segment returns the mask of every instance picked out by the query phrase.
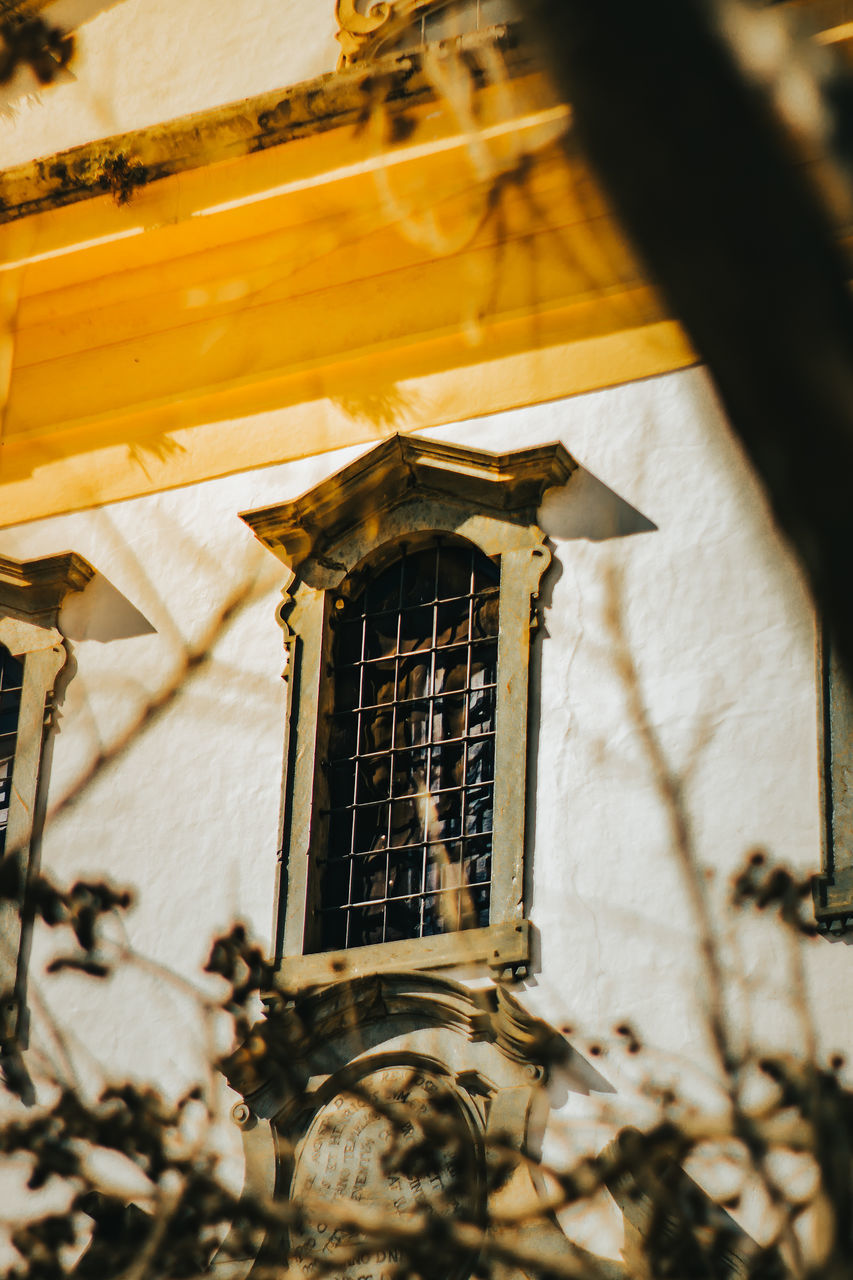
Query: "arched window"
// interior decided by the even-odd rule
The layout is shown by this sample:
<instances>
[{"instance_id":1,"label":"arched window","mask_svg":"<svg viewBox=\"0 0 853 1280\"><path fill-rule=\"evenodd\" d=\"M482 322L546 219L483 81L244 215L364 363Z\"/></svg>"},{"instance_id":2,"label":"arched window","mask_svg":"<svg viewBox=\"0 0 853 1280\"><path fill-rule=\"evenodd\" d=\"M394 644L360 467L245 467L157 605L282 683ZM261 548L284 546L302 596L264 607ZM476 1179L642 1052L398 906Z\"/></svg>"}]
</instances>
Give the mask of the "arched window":
<instances>
[{"instance_id":1,"label":"arched window","mask_svg":"<svg viewBox=\"0 0 853 1280\"><path fill-rule=\"evenodd\" d=\"M446 541L402 553L349 600L343 593L335 600L332 657L335 689L327 761L329 804L328 853L321 879L318 950L330 950L432 935L489 924L494 788L499 568L473 544Z\"/></svg>"},{"instance_id":2,"label":"arched window","mask_svg":"<svg viewBox=\"0 0 853 1280\"><path fill-rule=\"evenodd\" d=\"M566 483L576 465L559 443L496 455L427 438L399 434L388 439L292 501L242 514L257 535L291 570L279 615L289 656L285 676L289 686L280 846L277 961L284 989L377 970L485 964L500 972L528 963L531 930L525 915L524 856L530 639L539 584L551 556L535 517L545 488Z\"/></svg>"},{"instance_id":3,"label":"arched window","mask_svg":"<svg viewBox=\"0 0 853 1280\"><path fill-rule=\"evenodd\" d=\"M21 703L23 680L23 663L12 655L4 646L0 645L0 857L5 851L6 833L8 822L14 757Z\"/></svg>"}]
</instances>

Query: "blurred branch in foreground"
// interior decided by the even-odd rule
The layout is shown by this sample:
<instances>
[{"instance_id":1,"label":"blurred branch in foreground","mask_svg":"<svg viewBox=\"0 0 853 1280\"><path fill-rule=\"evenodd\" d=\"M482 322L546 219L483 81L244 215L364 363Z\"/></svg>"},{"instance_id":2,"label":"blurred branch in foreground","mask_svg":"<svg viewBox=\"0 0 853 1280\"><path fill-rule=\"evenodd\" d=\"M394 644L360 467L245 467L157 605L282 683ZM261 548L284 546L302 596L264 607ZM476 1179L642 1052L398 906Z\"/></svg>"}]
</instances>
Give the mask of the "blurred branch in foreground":
<instances>
[{"instance_id":1,"label":"blurred branch in foreground","mask_svg":"<svg viewBox=\"0 0 853 1280\"><path fill-rule=\"evenodd\" d=\"M703 0L659 0L642 6L623 0L592 6L581 0L536 0L532 8L557 85L573 107L576 130L628 234L714 377L732 424L760 474L777 519L805 565L817 599L831 621L848 668L853 666L853 600L847 586L853 545L853 507L848 499L853 468L853 308L848 289L848 271L828 214L796 155L768 92L744 68L722 31L723 6ZM784 23L783 11L766 16Z\"/></svg>"}]
</instances>

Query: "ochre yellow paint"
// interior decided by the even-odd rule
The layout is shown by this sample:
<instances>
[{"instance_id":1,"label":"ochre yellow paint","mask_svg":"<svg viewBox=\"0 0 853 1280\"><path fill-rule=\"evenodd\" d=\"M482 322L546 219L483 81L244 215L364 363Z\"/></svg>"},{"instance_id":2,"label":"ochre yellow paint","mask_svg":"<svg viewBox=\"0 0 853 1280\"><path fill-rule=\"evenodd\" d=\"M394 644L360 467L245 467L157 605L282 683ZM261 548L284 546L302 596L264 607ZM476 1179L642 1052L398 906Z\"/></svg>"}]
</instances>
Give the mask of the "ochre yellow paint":
<instances>
[{"instance_id":1,"label":"ochre yellow paint","mask_svg":"<svg viewBox=\"0 0 853 1280\"><path fill-rule=\"evenodd\" d=\"M696 360L682 333L646 283L585 166L554 141L566 124L566 111L536 100L537 85L510 86L530 107L507 122L505 99L483 94L479 133L460 128L444 108L420 111L405 145L388 150L379 138L347 126L259 153L211 163L151 184L123 209L106 196L39 213L0 228L0 283L5 344L0 493L5 524L151 492L375 438L582 392L682 367ZM523 182L508 177L520 150L530 156Z\"/></svg>"}]
</instances>

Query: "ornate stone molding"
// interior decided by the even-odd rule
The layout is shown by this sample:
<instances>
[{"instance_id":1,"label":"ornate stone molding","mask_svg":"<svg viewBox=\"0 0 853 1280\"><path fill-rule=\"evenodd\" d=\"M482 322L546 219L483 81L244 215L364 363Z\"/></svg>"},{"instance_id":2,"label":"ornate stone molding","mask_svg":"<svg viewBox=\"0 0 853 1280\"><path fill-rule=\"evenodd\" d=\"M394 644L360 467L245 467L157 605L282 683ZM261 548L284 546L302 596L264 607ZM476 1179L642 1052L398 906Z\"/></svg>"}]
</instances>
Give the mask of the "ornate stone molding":
<instances>
[{"instance_id":1,"label":"ornate stone molding","mask_svg":"<svg viewBox=\"0 0 853 1280\"><path fill-rule=\"evenodd\" d=\"M0 555L0 609L14 611L27 617L55 615L67 594L73 590L81 590L93 578L94 570L81 556L73 552L65 552L54 555L26 561L20 561Z\"/></svg>"},{"instance_id":2,"label":"ornate stone molding","mask_svg":"<svg viewBox=\"0 0 853 1280\"><path fill-rule=\"evenodd\" d=\"M503 988L476 990L424 973L388 973L335 984L288 1001L274 998L267 1018L254 1027L246 1043L223 1065L227 1080L245 1097L232 1114L242 1133L246 1155L246 1194L266 1194L298 1202L307 1209L307 1224L270 1233L258 1257L227 1269L231 1280L260 1273L273 1261L286 1275L324 1276L338 1246L357 1251L358 1266L344 1261L331 1272L337 1277L363 1276L378 1280L387 1266L386 1246L336 1228L336 1216L382 1215L389 1228L402 1228L421 1210L484 1224L487 1240L501 1237L500 1217L526 1211L535 1229L521 1245L551 1263L579 1256L542 1204L529 1145L547 1102L544 1086L555 1066L570 1060L572 1050L558 1032L533 1017ZM473 1271L478 1254L456 1249L439 1273L463 1280ZM430 1147L429 1169L405 1163L425 1141ZM520 1280L529 1272L508 1260L501 1273L507 1280ZM394 1156L404 1157L397 1173Z\"/></svg>"},{"instance_id":3,"label":"ornate stone molding","mask_svg":"<svg viewBox=\"0 0 853 1280\"><path fill-rule=\"evenodd\" d=\"M323 555L325 549L341 539L372 511L377 525L416 493L451 502L473 514L478 511L498 512L507 520L519 524L531 524L547 487L565 484L578 465L559 442L502 454L487 453L437 440L397 433L295 500L241 513L241 517L268 548L294 570L312 555L321 567L335 568Z\"/></svg>"}]
</instances>

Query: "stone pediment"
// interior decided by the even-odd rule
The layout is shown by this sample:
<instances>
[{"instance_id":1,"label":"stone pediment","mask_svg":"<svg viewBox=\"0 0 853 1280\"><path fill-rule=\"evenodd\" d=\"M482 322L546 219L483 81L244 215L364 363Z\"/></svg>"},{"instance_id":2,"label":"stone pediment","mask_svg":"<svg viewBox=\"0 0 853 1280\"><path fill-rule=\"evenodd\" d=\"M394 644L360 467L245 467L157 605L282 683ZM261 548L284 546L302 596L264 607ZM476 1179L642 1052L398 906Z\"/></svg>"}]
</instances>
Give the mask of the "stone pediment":
<instances>
[{"instance_id":1,"label":"stone pediment","mask_svg":"<svg viewBox=\"0 0 853 1280\"><path fill-rule=\"evenodd\" d=\"M428 438L397 433L294 500L241 513L241 517L267 547L293 568L310 555L317 556L368 517L379 524L383 515L404 503L437 498L469 513L480 509L500 512L503 518L523 525L533 522L546 488L565 483L578 465L560 442L497 455Z\"/></svg>"}]
</instances>

